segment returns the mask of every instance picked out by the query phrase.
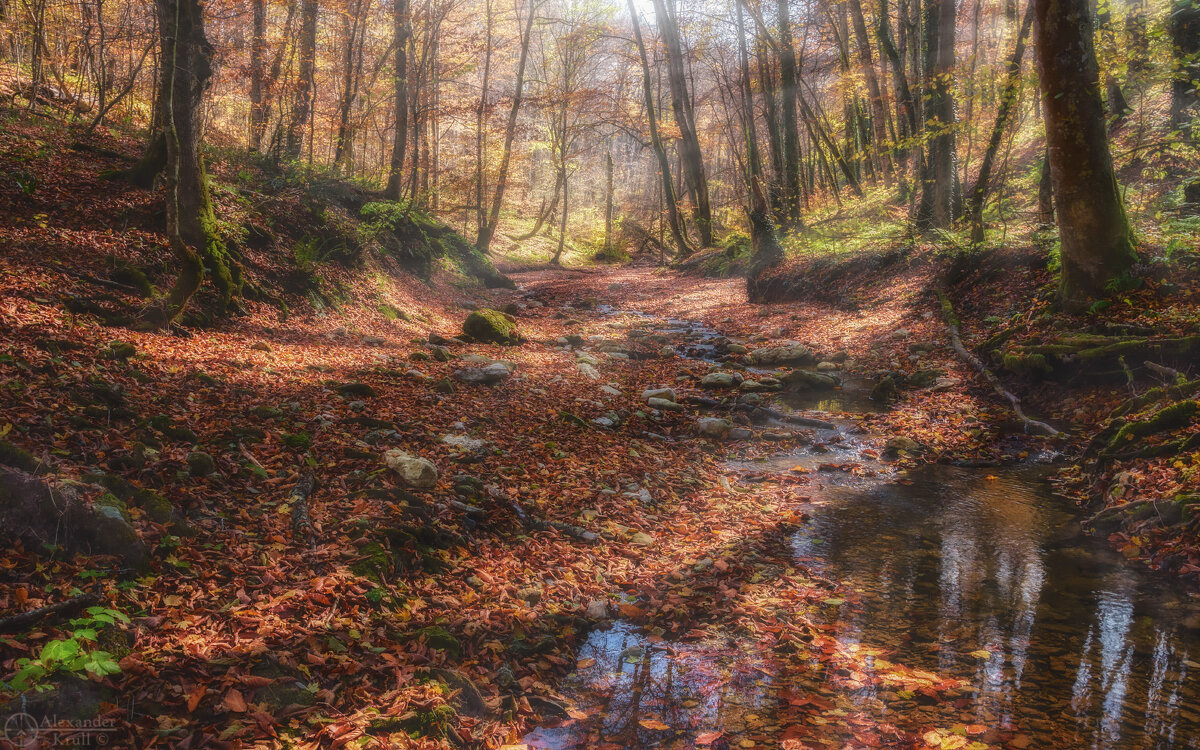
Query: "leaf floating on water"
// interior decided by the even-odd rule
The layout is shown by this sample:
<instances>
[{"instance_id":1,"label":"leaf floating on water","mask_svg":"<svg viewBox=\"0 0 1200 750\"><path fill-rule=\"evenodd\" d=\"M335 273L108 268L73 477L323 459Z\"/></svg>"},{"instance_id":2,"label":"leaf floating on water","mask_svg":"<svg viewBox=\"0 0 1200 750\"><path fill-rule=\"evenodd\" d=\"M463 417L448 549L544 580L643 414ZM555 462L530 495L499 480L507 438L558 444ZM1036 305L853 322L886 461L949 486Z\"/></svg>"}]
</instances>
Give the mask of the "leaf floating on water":
<instances>
[{"instance_id":1,"label":"leaf floating on water","mask_svg":"<svg viewBox=\"0 0 1200 750\"><path fill-rule=\"evenodd\" d=\"M696 738L695 742L699 745L704 745L711 744L724 735L724 731L714 730L701 733Z\"/></svg>"},{"instance_id":2,"label":"leaf floating on water","mask_svg":"<svg viewBox=\"0 0 1200 750\"><path fill-rule=\"evenodd\" d=\"M585 658L579 659L576 663L576 669L586 669L591 667L595 665L596 660L592 658Z\"/></svg>"},{"instance_id":3,"label":"leaf floating on water","mask_svg":"<svg viewBox=\"0 0 1200 750\"><path fill-rule=\"evenodd\" d=\"M977 659L984 660L990 660L994 653L985 649L980 649L970 652L969 655Z\"/></svg>"},{"instance_id":4,"label":"leaf floating on water","mask_svg":"<svg viewBox=\"0 0 1200 750\"><path fill-rule=\"evenodd\" d=\"M645 654L645 649L640 646L632 646L622 651L619 657L621 661L632 663L639 663Z\"/></svg>"},{"instance_id":5,"label":"leaf floating on water","mask_svg":"<svg viewBox=\"0 0 1200 750\"><path fill-rule=\"evenodd\" d=\"M656 730L669 730L670 726L659 720L655 719L641 719L638 724L647 729Z\"/></svg>"}]
</instances>

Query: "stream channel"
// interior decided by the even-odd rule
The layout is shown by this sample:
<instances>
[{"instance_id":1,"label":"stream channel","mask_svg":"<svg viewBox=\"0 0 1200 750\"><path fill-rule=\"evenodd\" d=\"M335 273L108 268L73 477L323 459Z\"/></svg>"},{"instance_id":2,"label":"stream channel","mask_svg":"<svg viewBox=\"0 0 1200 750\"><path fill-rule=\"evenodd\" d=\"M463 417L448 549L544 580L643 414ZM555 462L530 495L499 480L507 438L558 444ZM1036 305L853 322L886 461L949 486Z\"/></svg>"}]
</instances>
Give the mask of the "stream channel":
<instances>
[{"instance_id":1,"label":"stream channel","mask_svg":"<svg viewBox=\"0 0 1200 750\"><path fill-rule=\"evenodd\" d=\"M541 727L523 739L530 748L855 747L849 734L814 735L812 729L834 717L858 725L891 723L917 733L931 727L955 728L965 742L950 741L943 747L1139 749L1200 748L1200 610L1196 601L1112 551L1105 541L1081 534L1076 509L1049 490L1047 465L1019 464L980 470L933 464L909 472L844 475L813 492L810 519L790 539L797 563L843 586L845 601L820 611L841 642L882 650L888 660L970 684L954 701L932 701L872 684L855 691L807 676L787 675L771 650L733 634L710 640L661 642L621 619L592 631L576 655L582 664L558 689L589 717ZM787 404L840 425L830 441L848 460L857 446L845 418L870 407L863 384L849 380L838 392ZM679 354L715 363L717 332L694 323L626 314L677 340ZM729 470L785 474L791 466L818 458L805 449L764 461L728 463ZM811 690L823 713L795 714L796 697ZM784 742L795 722L807 723L801 740Z\"/></svg>"}]
</instances>

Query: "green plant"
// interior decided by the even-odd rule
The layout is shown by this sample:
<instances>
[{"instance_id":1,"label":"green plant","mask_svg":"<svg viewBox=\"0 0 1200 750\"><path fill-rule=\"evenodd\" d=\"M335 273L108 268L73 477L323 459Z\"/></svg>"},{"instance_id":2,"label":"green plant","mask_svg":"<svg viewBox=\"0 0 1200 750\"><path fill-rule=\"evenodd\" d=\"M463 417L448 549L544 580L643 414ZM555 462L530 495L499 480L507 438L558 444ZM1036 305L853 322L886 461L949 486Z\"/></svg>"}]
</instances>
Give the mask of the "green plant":
<instances>
[{"instance_id":1,"label":"green plant","mask_svg":"<svg viewBox=\"0 0 1200 750\"><path fill-rule=\"evenodd\" d=\"M87 609L88 616L72 619L70 623L73 629L69 637L52 640L45 644L36 658L21 658L15 663L18 669L6 686L18 692L32 690L43 692L50 689L49 678L58 673L76 674L86 672L100 676L119 673L121 669L113 655L107 651L93 647L97 640L99 631L118 622L129 624L129 618L119 611L104 607L94 606Z\"/></svg>"}]
</instances>

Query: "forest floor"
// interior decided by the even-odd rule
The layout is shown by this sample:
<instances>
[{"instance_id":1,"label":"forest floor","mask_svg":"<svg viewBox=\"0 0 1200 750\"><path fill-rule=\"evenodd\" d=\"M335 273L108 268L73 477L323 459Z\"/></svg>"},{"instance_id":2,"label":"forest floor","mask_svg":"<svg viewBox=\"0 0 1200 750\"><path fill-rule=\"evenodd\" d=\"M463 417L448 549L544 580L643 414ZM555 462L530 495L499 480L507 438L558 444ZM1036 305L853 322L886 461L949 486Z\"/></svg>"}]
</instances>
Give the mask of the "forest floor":
<instances>
[{"instance_id":1,"label":"forest floor","mask_svg":"<svg viewBox=\"0 0 1200 750\"><path fill-rule=\"evenodd\" d=\"M8 215L0 218L0 431L7 463L116 516L137 533L126 549L70 556L57 528L33 530L0 557L0 659L6 700L15 675L46 689L10 699L8 711L94 724L63 729L88 742L118 747L409 747L522 745L531 726L550 720L582 728L585 746L628 746L588 734L601 717L559 688L564 677L587 666L577 651L595 629L615 619L643 630L647 644L753 644L770 661L753 667L747 690L770 677L779 707L769 722L743 715L737 732L665 721L665 712L640 715L632 731L685 747L1031 747L1029 726L954 721L953 712L974 690L966 680L909 664L902 642L871 649L842 635L837 610L848 592L795 556L793 540L836 477L894 476L926 462L991 467L1075 456L1127 391L1124 384L1080 388L1028 381L1029 411L1068 431L1063 438L1033 438L1014 426L1010 408L951 349L935 288L942 266L925 253L836 284L838 294L766 305L748 304L741 279L706 279L644 264L579 269L513 268L516 290L487 290L440 271L423 282L373 258L354 270L323 263L338 293L246 301L246 314L205 326L146 333L111 313L145 304L121 268L151 259L160 243L154 194L95 179L96 157L72 153L50 138L10 149L39 183L23 196L5 182ZM1049 307L1018 289L1045 287L1045 270L1002 266L1006 280L954 297L973 320L1018 305L1032 316ZM463 320L479 306L510 311L524 341L511 347L462 340ZM1189 469L1160 456L1134 459L1158 498L1184 491ZM89 594L105 609L17 625L6 617ZM294 265L247 244L246 265L260 283L296 276ZM109 655L119 670L98 678L47 645ZM889 696L901 707L881 721L846 696L864 691ZM800 343L790 356L807 369L754 367L758 351ZM1198 554L1174 533L1171 570L1195 578ZM890 409L873 408L865 396L885 372L898 384ZM800 407L775 402L776 376L804 392ZM299 202L289 192L275 200L279 227ZM757 459L782 455L795 461L780 470L756 470ZM242 203L234 191L219 191L218 202L232 212ZM652 409L644 390L672 389ZM990 334L966 325L972 342Z\"/></svg>"}]
</instances>

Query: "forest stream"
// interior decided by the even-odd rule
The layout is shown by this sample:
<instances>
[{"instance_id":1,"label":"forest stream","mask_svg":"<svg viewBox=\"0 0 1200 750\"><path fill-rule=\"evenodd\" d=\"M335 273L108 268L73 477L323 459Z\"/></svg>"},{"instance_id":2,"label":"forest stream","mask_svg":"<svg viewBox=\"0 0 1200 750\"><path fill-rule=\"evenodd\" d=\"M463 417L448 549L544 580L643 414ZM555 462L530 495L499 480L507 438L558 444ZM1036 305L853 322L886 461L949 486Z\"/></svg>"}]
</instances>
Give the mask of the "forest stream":
<instances>
[{"instance_id":1,"label":"forest stream","mask_svg":"<svg viewBox=\"0 0 1200 750\"><path fill-rule=\"evenodd\" d=\"M788 738L802 712L815 708L867 723L887 722L910 731L946 725L963 738L942 747L994 742L999 731L1016 733L1007 746L1070 748L1200 748L1200 657L1195 646L1200 619L1181 591L1145 574L1098 539L1081 534L1078 514L1046 481L1051 466L1031 459L1027 463L983 469L931 464L908 472L828 472L812 485L812 514L789 539L796 563L840 585L837 593L814 607L811 616L831 626L839 641L864 654L867 665L885 666L891 661L966 682L958 697L938 702L911 690L829 681L831 668L816 659L799 672L766 647L727 631L704 639L670 640L620 618L593 631L578 652L578 668L559 688L578 708L570 718L537 729L523 739L532 748L628 747L775 747ZM871 464L873 455L858 453L851 418L872 405L852 379L832 395L792 398L784 403L838 424L818 445L764 459L726 461L726 468L744 475L746 492L767 473L786 474L791 467L829 461L830 445L838 458ZM685 321L671 320L651 325L682 340L675 347L684 356L708 360L715 331ZM809 725L825 722L809 714Z\"/></svg>"}]
</instances>

